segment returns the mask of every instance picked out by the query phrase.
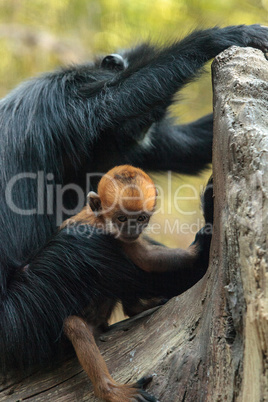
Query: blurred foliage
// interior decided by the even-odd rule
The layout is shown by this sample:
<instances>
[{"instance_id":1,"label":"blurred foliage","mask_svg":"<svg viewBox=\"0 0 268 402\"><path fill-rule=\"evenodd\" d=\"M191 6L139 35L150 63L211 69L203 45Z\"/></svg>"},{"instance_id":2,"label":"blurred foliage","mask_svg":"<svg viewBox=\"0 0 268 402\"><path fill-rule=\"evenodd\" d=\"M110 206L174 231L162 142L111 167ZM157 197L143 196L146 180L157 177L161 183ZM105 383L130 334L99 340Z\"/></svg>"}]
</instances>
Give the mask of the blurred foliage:
<instances>
[{"instance_id":1,"label":"blurred foliage","mask_svg":"<svg viewBox=\"0 0 268 402\"><path fill-rule=\"evenodd\" d=\"M50 70L60 65L80 62L92 58L95 53L112 53L118 48L125 48L147 39L161 43L178 39L197 27L204 27L259 23L268 25L268 0L124 0L0 0L0 96L4 96L8 91L21 81L40 72ZM182 122L193 120L211 111L211 87L210 74L205 74L201 79L184 89L180 97L184 101L172 108L172 114L179 115ZM199 200L188 199L184 201L184 208L199 211ZM177 238L159 235L155 237L171 245L179 244ZM198 191L205 181L208 174L199 178L190 180ZM173 193L179 183L189 182L189 178L182 177L173 179L172 189ZM200 219L200 213L182 216L186 221ZM154 177L159 185L166 186L166 175ZM181 235L181 244L186 244L190 240L187 236ZM165 209L169 209L170 200L164 200ZM161 221L165 215L159 214L155 219ZM171 216L178 216L172 211Z\"/></svg>"}]
</instances>

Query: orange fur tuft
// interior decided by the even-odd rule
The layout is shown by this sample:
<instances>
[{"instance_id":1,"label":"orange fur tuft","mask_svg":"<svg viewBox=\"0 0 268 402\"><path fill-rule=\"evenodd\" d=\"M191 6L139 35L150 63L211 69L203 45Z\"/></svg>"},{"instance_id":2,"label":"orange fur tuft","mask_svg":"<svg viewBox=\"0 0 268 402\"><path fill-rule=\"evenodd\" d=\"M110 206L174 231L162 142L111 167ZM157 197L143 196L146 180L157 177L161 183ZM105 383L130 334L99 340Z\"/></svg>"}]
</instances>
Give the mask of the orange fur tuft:
<instances>
[{"instance_id":1,"label":"orange fur tuft","mask_svg":"<svg viewBox=\"0 0 268 402\"><path fill-rule=\"evenodd\" d=\"M102 177L98 187L98 193L101 199L103 208L109 215L109 211L113 212L116 210L124 210L128 212L137 212L142 211L153 212L156 201L156 188L151 178L142 170L129 165L121 165L113 168Z\"/></svg>"}]
</instances>

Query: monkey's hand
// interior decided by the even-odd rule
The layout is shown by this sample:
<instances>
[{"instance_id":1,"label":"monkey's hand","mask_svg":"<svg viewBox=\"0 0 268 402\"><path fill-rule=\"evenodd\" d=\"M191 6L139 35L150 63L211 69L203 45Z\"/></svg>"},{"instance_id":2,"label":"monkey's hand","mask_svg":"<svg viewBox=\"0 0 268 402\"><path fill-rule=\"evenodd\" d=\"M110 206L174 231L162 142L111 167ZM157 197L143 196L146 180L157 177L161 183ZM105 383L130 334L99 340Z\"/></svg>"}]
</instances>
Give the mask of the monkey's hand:
<instances>
[{"instance_id":1,"label":"monkey's hand","mask_svg":"<svg viewBox=\"0 0 268 402\"><path fill-rule=\"evenodd\" d=\"M203 268L206 270L208 267L209 261L210 247L212 235L212 224L206 222L205 226L198 231L195 237L195 239L191 246L193 245L195 246L198 257L198 264Z\"/></svg>"},{"instance_id":2,"label":"monkey's hand","mask_svg":"<svg viewBox=\"0 0 268 402\"><path fill-rule=\"evenodd\" d=\"M241 38L242 42L244 42L242 46L245 45L245 46L249 46L262 50L265 54L268 50L268 27L259 25L260 24L256 24L252 25L248 25L250 26L244 25L237 27L241 29Z\"/></svg>"}]
</instances>

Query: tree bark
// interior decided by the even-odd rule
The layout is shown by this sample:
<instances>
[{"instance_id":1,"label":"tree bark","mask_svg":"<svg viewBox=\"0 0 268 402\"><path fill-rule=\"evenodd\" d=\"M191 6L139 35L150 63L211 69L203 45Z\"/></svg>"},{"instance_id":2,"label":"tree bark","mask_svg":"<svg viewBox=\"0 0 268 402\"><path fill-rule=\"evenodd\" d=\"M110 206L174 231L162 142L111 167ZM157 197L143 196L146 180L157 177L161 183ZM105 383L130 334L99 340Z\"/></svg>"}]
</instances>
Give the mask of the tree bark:
<instances>
[{"instance_id":1,"label":"tree bark","mask_svg":"<svg viewBox=\"0 0 268 402\"><path fill-rule=\"evenodd\" d=\"M267 281L268 185L268 63L261 51L249 48L245 49L233 47L220 54L213 63L214 106L214 127L213 166L215 199L214 230L208 272L196 285L183 294L174 298L162 307L115 325L97 340L100 349L114 378L121 382L132 382L146 374L156 374L147 389L162 402L236 401L255 402L268 400L268 285ZM0 401L14 401L26 399L30 401L96 401L89 381L74 357L67 357L61 366L49 372L39 372L27 377L5 379L5 383L0 388Z\"/></svg>"},{"instance_id":2,"label":"tree bark","mask_svg":"<svg viewBox=\"0 0 268 402\"><path fill-rule=\"evenodd\" d=\"M268 237L268 97L268 63L262 52L252 49L231 48L215 60L213 69L214 93L214 108L215 118L214 122L215 138L214 146L215 212L216 210L214 241L219 243L219 257L224 284L226 304L232 322L234 338L228 354L230 358L230 375L228 387L231 391L233 382L233 395L237 401L268 401L268 292L267 271L268 257L267 253Z\"/></svg>"}]
</instances>

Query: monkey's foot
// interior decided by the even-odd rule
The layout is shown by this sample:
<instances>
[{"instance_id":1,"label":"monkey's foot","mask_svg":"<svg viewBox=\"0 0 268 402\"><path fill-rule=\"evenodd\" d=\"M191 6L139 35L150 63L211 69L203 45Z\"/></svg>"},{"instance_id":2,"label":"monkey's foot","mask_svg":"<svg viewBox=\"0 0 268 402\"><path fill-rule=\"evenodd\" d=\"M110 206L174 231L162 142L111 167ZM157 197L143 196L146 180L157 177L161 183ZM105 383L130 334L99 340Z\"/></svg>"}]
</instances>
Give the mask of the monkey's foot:
<instances>
[{"instance_id":1,"label":"monkey's foot","mask_svg":"<svg viewBox=\"0 0 268 402\"><path fill-rule=\"evenodd\" d=\"M101 389L98 394L102 399L108 402L128 402L126 401L133 402L157 402L156 398L148 393L142 388L152 381L152 376L147 376L149 377L144 377L139 380L133 384L124 384L124 385L113 382L113 383L110 382L106 384L106 387Z\"/></svg>"}]
</instances>

